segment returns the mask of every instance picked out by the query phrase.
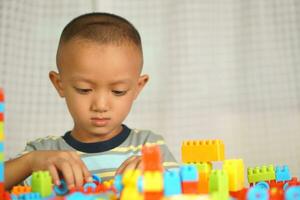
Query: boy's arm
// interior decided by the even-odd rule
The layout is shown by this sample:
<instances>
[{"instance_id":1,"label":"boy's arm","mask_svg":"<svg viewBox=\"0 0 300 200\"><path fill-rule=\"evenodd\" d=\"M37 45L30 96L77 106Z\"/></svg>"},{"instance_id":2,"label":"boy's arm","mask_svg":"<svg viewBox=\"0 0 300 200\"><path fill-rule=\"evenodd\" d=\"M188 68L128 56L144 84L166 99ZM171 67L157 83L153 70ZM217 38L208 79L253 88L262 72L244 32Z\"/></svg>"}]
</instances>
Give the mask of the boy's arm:
<instances>
[{"instance_id":1,"label":"boy's arm","mask_svg":"<svg viewBox=\"0 0 300 200\"><path fill-rule=\"evenodd\" d=\"M30 159L31 153L27 153L27 154L21 156L15 159L12 159L5 162L5 171L4 169L5 175L5 182L4 180L5 188L6 190L10 190L13 186L18 184L27 178L32 172L30 165Z\"/></svg>"}]
</instances>

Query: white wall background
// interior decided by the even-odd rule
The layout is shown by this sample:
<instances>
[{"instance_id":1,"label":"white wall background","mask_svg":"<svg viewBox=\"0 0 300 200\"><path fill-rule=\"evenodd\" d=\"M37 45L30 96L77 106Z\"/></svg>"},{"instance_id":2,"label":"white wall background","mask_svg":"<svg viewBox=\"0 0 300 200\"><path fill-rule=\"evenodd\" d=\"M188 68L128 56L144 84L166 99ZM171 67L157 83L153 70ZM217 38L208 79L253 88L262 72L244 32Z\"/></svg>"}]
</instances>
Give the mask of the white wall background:
<instances>
[{"instance_id":1,"label":"white wall background","mask_svg":"<svg viewBox=\"0 0 300 200\"><path fill-rule=\"evenodd\" d=\"M24 148L26 141L47 135L61 135L72 127L71 120L64 105L64 101L58 97L48 79L48 71L55 68L55 55L59 36L65 24L75 17L86 12L97 11L111 12L123 16L132 22L141 33L145 55L144 73L149 73L151 80L136 103L126 122L130 127L151 129L163 135L175 155L179 160L181 141L188 139L204 139L219 138L225 141L227 158L243 158L247 167L264 164L289 165L293 174L299 177L300 155L300 34L300 2L296 0L253 0L249 1L235 0L192 0L188 1L160 0L117 0L113 1L95 0L43 0L0 0L0 86L4 88L6 93L6 158L12 157Z\"/></svg>"}]
</instances>

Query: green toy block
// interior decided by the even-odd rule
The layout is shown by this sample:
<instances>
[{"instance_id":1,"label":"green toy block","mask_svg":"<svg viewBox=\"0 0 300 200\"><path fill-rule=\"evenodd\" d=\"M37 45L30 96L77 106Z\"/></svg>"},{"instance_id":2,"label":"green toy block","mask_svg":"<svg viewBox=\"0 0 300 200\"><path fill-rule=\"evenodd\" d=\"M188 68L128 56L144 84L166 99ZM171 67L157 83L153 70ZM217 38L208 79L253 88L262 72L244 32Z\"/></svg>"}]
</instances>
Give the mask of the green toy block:
<instances>
[{"instance_id":1,"label":"green toy block","mask_svg":"<svg viewBox=\"0 0 300 200\"><path fill-rule=\"evenodd\" d=\"M252 168L248 168L247 171L248 182L250 183L254 183L258 182L263 181L275 180L275 172L273 164L268 166L264 165L264 166Z\"/></svg>"},{"instance_id":2,"label":"green toy block","mask_svg":"<svg viewBox=\"0 0 300 200\"><path fill-rule=\"evenodd\" d=\"M41 193L39 194L43 197L47 197L51 195L52 191L52 180L50 175L48 171L37 171L32 174L32 178L31 182L32 192L34 192Z\"/></svg>"},{"instance_id":3,"label":"green toy block","mask_svg":"<svg viewBox=\"0 0 300 200\"><path fill-rule=\"evenodd\" d=\"M223 198L220 199L228 199L229 195L229 186L228 177L227 173L223 170L212 170L209 179L209 193L214 193L218 194L216 195Z\"/></svg>"},{"instance_id":4,"label":"green toy block","mask_svg":"<svg viewBox=\"0 0 300 200\"><path fill-rule=\"evenodd\" d=\"M2 152L0 152L0 162L3 162L4 160L4 153Z\"/></svg>"}]
</instances>

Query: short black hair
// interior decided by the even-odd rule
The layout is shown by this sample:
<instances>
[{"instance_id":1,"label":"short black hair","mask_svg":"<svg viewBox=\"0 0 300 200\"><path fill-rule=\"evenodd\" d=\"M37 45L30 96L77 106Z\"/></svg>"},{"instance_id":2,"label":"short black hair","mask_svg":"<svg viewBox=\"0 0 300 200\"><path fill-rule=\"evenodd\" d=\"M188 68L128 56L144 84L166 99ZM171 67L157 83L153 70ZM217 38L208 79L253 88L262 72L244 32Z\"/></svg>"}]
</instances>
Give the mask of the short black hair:
<instances>
[{"instance_id":1,"label":"short black hair","mask_svg":"<svg viewBox=\"0 0 300 200\"><path fill-rule=\"evenodd\" d=\"M113 14L101 12L94 12L81 15L75 18L66 25L63 30L61 34L59 43L58 50L59 51L61 45L73 39L85 39L97 42L101 44L115 44L119 45L125 43L129 43L133 44L142 52L142 46L140 34L137 30L129 21L122 17Z\"/></svg>"}]
</instances>

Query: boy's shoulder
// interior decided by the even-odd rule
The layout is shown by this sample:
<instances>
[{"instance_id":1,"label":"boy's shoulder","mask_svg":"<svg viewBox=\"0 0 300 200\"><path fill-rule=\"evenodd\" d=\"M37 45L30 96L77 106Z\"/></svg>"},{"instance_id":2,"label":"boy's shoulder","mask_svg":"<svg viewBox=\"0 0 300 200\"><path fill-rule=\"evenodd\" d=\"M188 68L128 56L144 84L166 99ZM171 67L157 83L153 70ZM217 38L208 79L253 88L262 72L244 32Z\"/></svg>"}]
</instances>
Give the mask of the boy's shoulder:
<instances>
[{"instance_id":1,"label":"boy's shoulder","mask_svg":"<svg viewBox=\"0 0 300 200\"><path fill-rule=\"evenodd\" d=\"M26 149L31 150L56 150L60 149L60 147L64 146L65 143L62 137L60 136L59 136L50 135L42 138L38 138L27 142L26 147Z\"/></svg>"},{"instance_id":2,"label":"boy's shoulder","mask_svg":"<svg viewBox=\"0 0 300 200\"><path fill-rule=\"evenodd\" d=\"M153 131L145 129L140 129L134 128L133 130L132 128L131 134L129 136L128 141L130 141L136 143L143 144L150 143L154 143L158 144L163 143L164 140L162 136L158 134L153 132Z\"/></svg>"}]
</instances>

